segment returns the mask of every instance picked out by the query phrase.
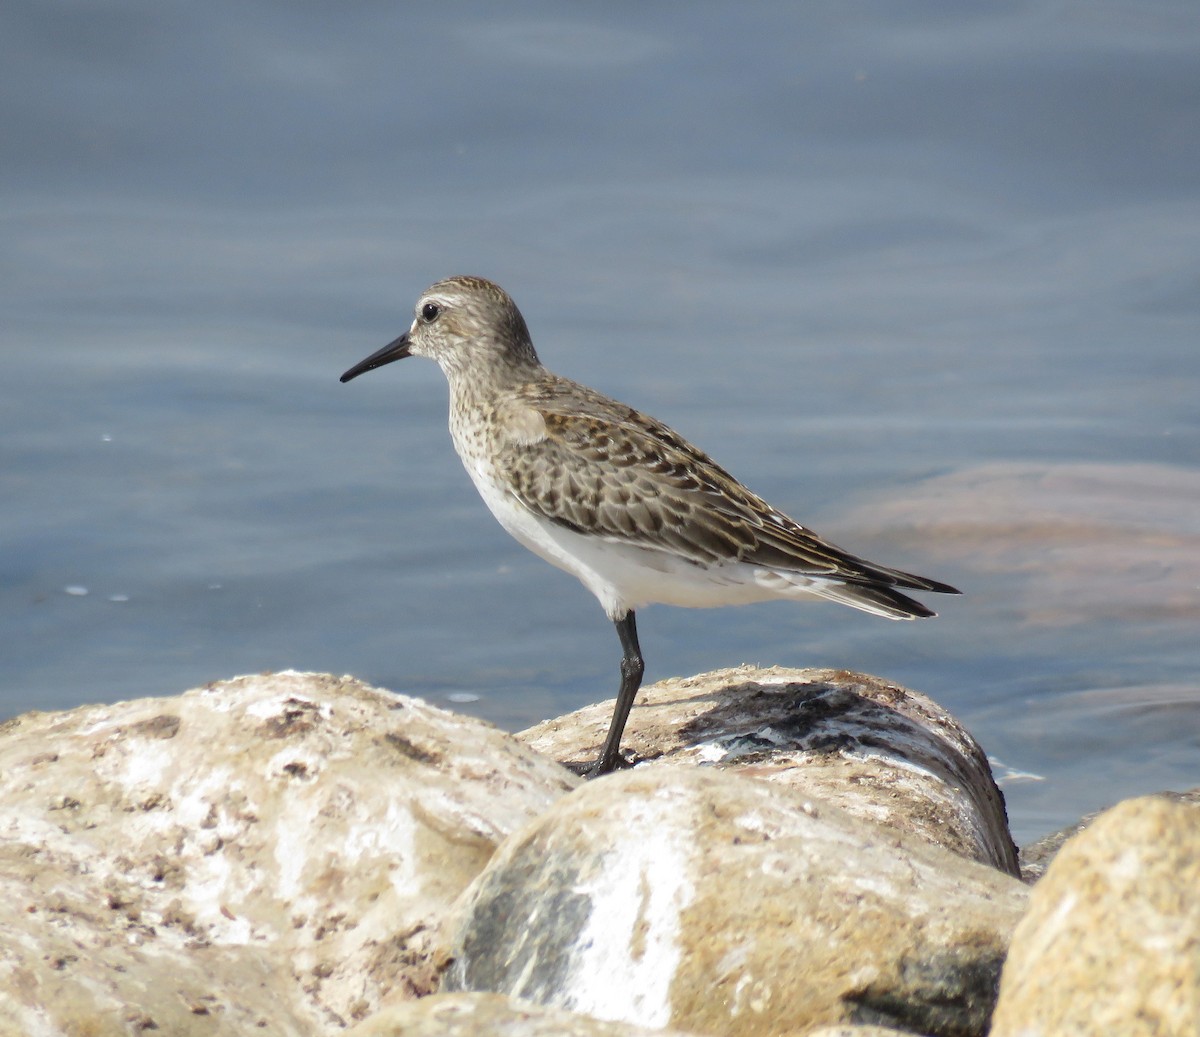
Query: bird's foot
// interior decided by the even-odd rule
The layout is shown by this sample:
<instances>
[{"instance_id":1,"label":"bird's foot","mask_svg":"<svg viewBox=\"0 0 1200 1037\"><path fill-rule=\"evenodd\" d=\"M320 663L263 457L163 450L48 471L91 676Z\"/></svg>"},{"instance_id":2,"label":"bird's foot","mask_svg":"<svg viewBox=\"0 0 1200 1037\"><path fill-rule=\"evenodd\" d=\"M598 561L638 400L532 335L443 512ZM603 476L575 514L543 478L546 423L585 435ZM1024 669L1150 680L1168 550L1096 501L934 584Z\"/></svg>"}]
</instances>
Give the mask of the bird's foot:
<instances>
[{"instance_id":1,"label":"bird's foot","mask_svg":"<svg viewBox=\"0 0 1200 1037\"><path fill-rule=\"evenodd\" d=\"M599 758L593 763L589 765L578 763L567 764L568 769L588 780L619 770L632 768L637 761L629 758L622 754L617 753L610 759Z\"/></svg>"}]
</instances>

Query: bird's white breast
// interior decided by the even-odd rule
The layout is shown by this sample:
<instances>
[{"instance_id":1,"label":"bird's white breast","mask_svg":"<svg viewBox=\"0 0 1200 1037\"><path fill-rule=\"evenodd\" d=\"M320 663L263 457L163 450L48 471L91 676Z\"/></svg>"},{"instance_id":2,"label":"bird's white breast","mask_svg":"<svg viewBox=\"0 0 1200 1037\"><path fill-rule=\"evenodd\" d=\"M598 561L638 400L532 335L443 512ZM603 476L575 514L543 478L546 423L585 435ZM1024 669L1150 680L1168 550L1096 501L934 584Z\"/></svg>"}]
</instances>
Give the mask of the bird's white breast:
<instances>
[{"instance_id":1,"label":"bird's white breast","mask_svg":"<svg viewBox=\"0 0 1200 1037\"><path fill-rule=\"evenodd\" d=\"M526 508L503 483L485 459L468 450L459 454L483 501L505 530L534 554L577 577L598 599L610 618L619 618L627 612L655 602L685 607L709 607L747 603L782 596L778 589L761 583L753 566L738 564L705 568L669 553L574 531Z\"/></svg>"}]
</instances>

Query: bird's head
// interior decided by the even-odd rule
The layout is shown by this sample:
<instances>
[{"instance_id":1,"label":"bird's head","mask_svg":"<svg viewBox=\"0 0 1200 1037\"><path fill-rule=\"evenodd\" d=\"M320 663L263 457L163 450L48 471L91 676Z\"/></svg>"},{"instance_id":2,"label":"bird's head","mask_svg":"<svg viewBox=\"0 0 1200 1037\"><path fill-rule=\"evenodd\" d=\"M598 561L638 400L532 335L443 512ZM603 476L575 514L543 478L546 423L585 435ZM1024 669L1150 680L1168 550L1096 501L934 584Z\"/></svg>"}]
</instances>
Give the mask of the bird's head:
<instances>
[{"instance_id":1,"label":"bird's head","mask_svg":"<svg viewBox=\"0 0 1200 1037\"><path fill-rule=\"evenodd\" d=\"M424 291L416 302L413 322L409 330L344 373L340 380L344 383L368 371L409 356L423 356L437 361L450 378L466 370L510 368L520 370L538 366L538 361L524 319L509 295L493 282L474 276L455 276L437 282Z\"/></svg>"}]
</instances>

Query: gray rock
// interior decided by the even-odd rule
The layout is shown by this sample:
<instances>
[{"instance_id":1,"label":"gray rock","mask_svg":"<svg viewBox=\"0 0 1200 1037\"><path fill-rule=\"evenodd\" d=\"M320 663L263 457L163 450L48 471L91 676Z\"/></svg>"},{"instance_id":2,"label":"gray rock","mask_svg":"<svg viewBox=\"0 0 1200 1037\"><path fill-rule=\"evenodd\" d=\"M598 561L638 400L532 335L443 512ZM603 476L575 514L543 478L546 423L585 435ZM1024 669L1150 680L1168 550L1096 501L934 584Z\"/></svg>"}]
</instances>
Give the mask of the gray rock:
<instances>
[{"instance_id":1,"label":"gray rock","mask_svg":"<svg viewBox=\"0 0 1200 1037\"><path fill-rule=\"evenodd\" d=\"M912 1031L903 1031L875 1025L841 1024L830 1026L823 1026L804 1032L804 1037L912 1037Z\"/></svg>"},{"instance_id":2,"label":"gray rock","mask_svg":"<svg viewBox=\"0 0 1200 1037\"><path fill-rule=\"evenodd\" d=\"M508 839L457 905L444 991L494 991L605 1019L726 1035L775 1034L842 1022L877 1023L929 1034L981 1035L986 1028L1008 939L1026 904L1027 887L998 871L851 815L793 789L716 769L638 768L598 779L559 800L543 816Z\"/></svg>"},{"instance_id":3,"label":"gray rock","mask_svg":"<svg viewBox=\"0 0 1200 1037\"><path fill-rule=\"evenodd\" d=\"M1096 811L1085 816L1076 823L1040 839L1034 843L1021 848L1019 857L1022 877L1027 883L1034 883L1040 879L1064 844L1070 839L1084 830L1105 811ZM1200 787L1183 792L1165 791L1152 794L1174 802L1200 804Z\"/></svg>"},{"instance_id":4,"label":"gray rock","mask_svg":"<svg viewBox=\"0 0 1200 1037\"><path fill-rule=\"evenodd\" d=\"M1124 1037L1193 1037L1200 1032L1200 807L1153 796L1126 801L1106 812L1064 846L1032 891L1028 913L1018 926L1004 971L991 1037L1057 1037L1064 1034L1108 1034Z\"/></svg>"},{"instance_id":5,"label":"gray rock","mask_svg":"<svg viewBox=\"0 0 1200 1037\"><path fill-rule=\"evenodd\" d=\"M387 1008L347 1031L344 1037L687 1037L680 1032L645 1028L625 1023L605 1021L496 994L465 994L436 995Z\"/></svg>"},{"instance_id":6,"label":"gray rock","mask_svg":"<svg viewBox=\"0 0 1200 1037\"><path fill-rule=\"evenodd\" d=\"M872 676L833 670L762 669L747 666L664 682L643 689L630 717L623 744L638 758L655 764L712 765L796 788L832 802L856 816L879 822L1010 874L1019 875L1016 850L1009 833L1003 797L993 779L985 754L962 725L928 697ZM603 738L612 710L611 700L538 725L517 735L535 749L558 760L576 765L593 758Z\"/></svg>"},{"instance_id":7,"label":"gray rock","mask_svg":"<svg viewBox=\"0 0 1200 1037\"><path fill-rule=\"evenodd\" d=\"M389 1000L426 994L435 984L440 923L448 907L508 833L538 814L579 780L488 725L343 678L283 673L228 680L177 696L17 717L0 729L0 1034L128 1034L154 1029L174 1035L332 1034Z\"/></svg>"}]
</instances>

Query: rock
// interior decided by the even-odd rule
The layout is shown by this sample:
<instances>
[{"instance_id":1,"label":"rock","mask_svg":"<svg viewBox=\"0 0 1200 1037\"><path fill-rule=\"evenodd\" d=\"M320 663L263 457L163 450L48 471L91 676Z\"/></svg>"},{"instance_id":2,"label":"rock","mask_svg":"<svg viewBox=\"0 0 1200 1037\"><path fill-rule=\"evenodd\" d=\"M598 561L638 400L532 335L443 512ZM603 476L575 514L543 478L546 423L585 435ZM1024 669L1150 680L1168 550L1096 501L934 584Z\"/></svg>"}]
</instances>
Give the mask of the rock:
<instances>
[{"instance_id":1,"label":"rock","mask_svg":"<svg viewBox=\"0 0 1200 1037\"><path fill-rule=\"evenodd\" d=\"M693 766L703 762L795 788L832 802L854 815L878 822L1012 875L1019 875L1016 850L1009 833L1003 797L993 779L985 754L963 726L928 697L868 675L830 670L742 667L681 679L667 680L643 689L631 714L623 743L640 760ZM517 735L534 749L574 766L595 757L614 707L611 700L535 726Z\"/></svg>"},{"instance_id":2,"label":"rock","mask_svg":"<svg viewBox=\"0 0 1200 1037\"><path fill-rule=\"evenodd\" d=\"M1052 627L1109 618L1126 627L1141 621L1193 630L1200 613L1200 509L1200 472L1195 466L1142 463L1087 463L993 462L949 473L923 482L921 494L889 496L867 502L839 522L839 529L852 537L886 530L890 542L919 549L936 542L941 561L956 559L974 571L1021 577L1006 586L1006 608L1016 610L1026 625Z\"/></svg>"},{"instance_id":3,"label":"rock","mask_svg":"<svg viewBox=\"0 0 1200 1037\"><path fill-rule=\"evenodd\" d=\"M1200 1032L1200 807L1153 796L1126 801L1106 812L1064 846L1032 893L1028 913L1018 926L1004 970L991 1037L1057 1037L1064 1034L1108 1034L1130 1037L1192 1037Z\"/></svg>"},{"instance_id":4,"label":"rock","mask_svg":"<svg viewBox=\"0 0 1200 1037\"><path fill-rule=\"evenodd\" d=\"M1087 815L1074 824L1043 838L1020 850L1020 862L1022 879L1028 883L1034 883L1040 879L1061 848L1067 841L1087 828L1103 811L1097 811ZM1183 792L1163 791L1153 795L1175 802L1200 804L1200 787Z\"/></svg>"},{"instance_id":5,"label":"rock","mask_svg":"<svg viewBox=\"0 0 1200 1037\"><path fill-rule=\"evenodd\" d=\"M685 1037L681 1032L645 1028L625 1023L605 1021L496 994L467 994L436 995L385 1009L346 1032L345 1037Z\"/></svg>"},{"instance_id":6,"label":"rock","mask_svg":"<svg viewBox=\"0 0 1200 1037\"><path fill-rule=\"evenodd\" d=\"M870 1025L844 1024L846 1025L823 1026L805 1032L803 1037L912 1037L912 1032L898 1030L888 1027Z\"/></svg>"},{"instance_id":7,"label":"rock","mask_svg":"<svg viewBox=\"0 0 1200 1037\"><path fill-rule=\"evenodd\" d=\"M156 1029L173 1035L332 1034L389 1000L426 994L435 984L434 950L446 909L510 831L534 817L579 780L488 725L343 678L283 673L234 679L180 695L17 717L0 729L0 1034L124 1034Z\"/></svg>"},{"instance_id":8,"label":"rock","mask_svg":"<svg viewBox=\"0 0 1200 1037\"><path fill-rule=\"evenodd\" d=\"M492 991L610 1020L726 1035L801 1033L820 1024L854 1022L885 1024L927 1034L981 1035L986 1028L1008 939L1025 906L1028 890L1016 879L806 796L800 790L710 768L650 767L614 774L580 787L505 842L456 906L444 991Z\"/></svg>"}]
</instances>

